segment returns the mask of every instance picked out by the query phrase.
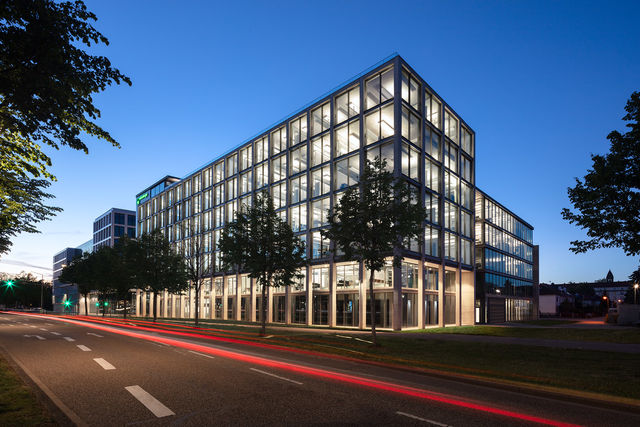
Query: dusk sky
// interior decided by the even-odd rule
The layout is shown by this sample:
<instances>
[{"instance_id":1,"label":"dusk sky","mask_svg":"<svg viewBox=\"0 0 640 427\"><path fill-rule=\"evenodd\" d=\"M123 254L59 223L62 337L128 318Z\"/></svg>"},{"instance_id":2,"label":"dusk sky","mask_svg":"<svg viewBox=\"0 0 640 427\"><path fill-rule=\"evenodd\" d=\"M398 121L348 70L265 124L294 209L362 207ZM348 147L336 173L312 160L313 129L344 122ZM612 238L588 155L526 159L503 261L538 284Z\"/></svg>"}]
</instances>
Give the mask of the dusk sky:
<instances>
[{"instance_id":1,"label":"dusk sky","mask_svg":"<svg viewBox=\"0 0 640 427\"><path fill-rule=\"evenodd\" d=\"M640 89L640 2L527 2L343 1L302 2L118 1L85 1L99 19L95 26L109 39L111 44L91 51L104 55L133 81L133 86L112 87L93 98L103 113L99 123L123 145L118 150L101 141L89 140L90 155L66 149L50 151L58 181L49 189L57 198L50 203L65 209L51 221L39 224L42 233L15 238L12 252L0 258L0 272L34 271L50 277L53 255L66 247L74 247L92 238L92 220L112 207L135 209L135 194L167 174L182 177L239 144L394 52L400 54L476 132L476 185L535 227L534 242L540 246L540 278L541 282L590 281L603 278L610 268L618 280L624 280L638 266L638 259L626 257L621 250L601 250L577 256L569 251L570 241L586 237L584 232L561 219L561 208L568 207L567 188L591 166L590 154L608 152L607 134L614 129L624 131L624 107L632 92Z\"/></svg>"}]
</instances>

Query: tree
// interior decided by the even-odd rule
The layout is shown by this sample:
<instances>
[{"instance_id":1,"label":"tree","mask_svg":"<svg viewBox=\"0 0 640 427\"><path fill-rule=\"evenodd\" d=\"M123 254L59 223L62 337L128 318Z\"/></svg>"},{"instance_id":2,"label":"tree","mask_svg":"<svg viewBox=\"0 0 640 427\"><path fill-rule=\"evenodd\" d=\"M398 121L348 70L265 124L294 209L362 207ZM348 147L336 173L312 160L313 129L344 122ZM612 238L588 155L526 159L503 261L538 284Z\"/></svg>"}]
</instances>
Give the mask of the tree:
<instances>
[{"instance_id":1,"label":"tree","mask_svg":"<svg viewBox=\"0 0 640 427\"><path fill-rule=\"evenodd\" d=\"M293 232L289 224L282 220L275 211L272 198L264 191L256 195L251 206L242 208L236 212L235 220L226 225L218 244L221 250L223 267L227 271L231 270L248 272L250 277L255 279L262 295L261 304L261 337L266 335L267 288L294 285L296 280L302 276L297 271L305 262L305 246Z\"/></svg>"},{"instance_id":2,"label":"tree","mask_svg":"<svg viewBox=\"0 0 640 427\"><path fill-rule=\"evenodd\" d=\"M576 185L568 190L568 196L574 210L566 208L562 209L562 218L586 230L588 239L572 241L570 250L577 254L600 248L619 247L629 256L636 256L640 254L640 92L633 92L625 107L626 114L623 119L630 130L623 134L614 130L606 137L610 142L610 152L604 155L591 155L593 165L582 180L576 178ZM640 275L640 267L635 274Z\"/></svg>"},{"instance_id":3,"label":"tree","mask_svg":"<svg viewBox=\"0 0 640 427\"><path fill-rule=\"evenodd\" d=\"M88 148L81 138L82 133L102 139L117 147L118 143L110 134L95 123L101 112L93 103L92 94L102 91L112 84L131 83L130 79L112 66L107 57L90 55L82 48L100 44L108 45L108 40L90 24L98 19L81 1L56 3L52 0L5 0L0 5L0 165L4 174L0 188L0 254L7 251L12 237L21 232L38 232L33 224L51 218L59 209L44 205L41 199L51 197L42 191L54 177L47 169L52 161L42 150L43 144L57 149L62 145L88 153ZM30 188L39 191L40 195L25 195L23 190Z\"/></svg>"},{"instance_id":4,"label":"tree","mask_svg":"<svg viewBox=\"0 0 640 427\"><path fill-rule=\"evenodd\" d=\"M382 269L388 256L393 255L394 266L399 267L402 259L400 251L410 239L415 239L422 236L427 213L414 192L404 181L394 179L393 175L386 167L386 161L377 157L372 161L367 159L358 186L347 189L328 216L329 228L322 231L322 235L334 242L337 247L343 251L346 259L360 258L370 273L369 282L370 320L374 345L377 345L375 322L375 312L373 286L375 273Z\"/></svg>"},{"instance_id":5,"label":"tree","mask_svg":"<svg viewBox=\"0 0 640 427\"><path fill-rule=\"evenodd\" d=\"M199 318L200 296L203 283L205 278L211 276L211 264L205 249L204 234L199 233L199 228L194 223L195 219L191 219L188 227L183 227L182 234L187 238L184 250L186 273L195 294L195 311L194 315L196 327L198 324Z\"/></svg>"},{"instance_id":6,"label":"tree","mask_svg":"<svg viewBox=\"0 0 640 427\"><path fill-rule=\"evenodd\" d=\"M141 284L140 288L153 292L153 313L154 323L157 319L157 294L162 291L166 290L171 293L177 293L188 289L188 281L184 259L181 255L174 252L168 239L164 236L160 230L155 230L151 233L145 233L137 240L140 248L135 260L139 274L137 282Z\"/></svg>"},{"instance_id":7,"label":"tree","mask_svg":"<svg viewBox=\"0 0 640 427\"><path fill-rule=\"evenodd\" d=\"M29 307L40 307L42 303L44 309L51 309L51 285L36 277L29 273L23 272L16 276L9 276L1 273L0 290L0 306Z\"/></svg>"}]
</instances>

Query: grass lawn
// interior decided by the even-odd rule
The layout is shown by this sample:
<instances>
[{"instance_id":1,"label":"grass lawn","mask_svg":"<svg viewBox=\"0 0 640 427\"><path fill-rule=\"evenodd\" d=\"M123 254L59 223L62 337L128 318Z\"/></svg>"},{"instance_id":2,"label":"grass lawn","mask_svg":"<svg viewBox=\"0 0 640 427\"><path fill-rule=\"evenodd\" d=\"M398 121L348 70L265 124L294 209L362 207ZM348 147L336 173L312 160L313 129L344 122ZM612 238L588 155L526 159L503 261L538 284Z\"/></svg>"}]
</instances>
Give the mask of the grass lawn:
<instances>
[{"instance_id":1,"label":"grass lawn","mask_svg":"<svg viewBox=\"0 0 640 427\"><path fill-rule=\"evenodd\" d=\"M0 357L0 425L5 426L21 426L28 425L51 426L55 425L54 421L46 415L44 409L30 390L7 363L4 359Z\"/></svg>"},{"instance_id":2,"label":"grass lawn","mask_svg":"<svg viewBox=\"0 0 640 427\"><path fill-rule=\"evenodd\" d=\"M434 333L480 335L525 338L535 338L556 340L589 341L617 343L632 344L640 344L640 328L631 329L629 328L611 329L565 328L507 327L495 326L477 325L475 326L467 326L438 328L403 332L409 334L417 332L424 333Z\"/></svg>"}]
</instances>

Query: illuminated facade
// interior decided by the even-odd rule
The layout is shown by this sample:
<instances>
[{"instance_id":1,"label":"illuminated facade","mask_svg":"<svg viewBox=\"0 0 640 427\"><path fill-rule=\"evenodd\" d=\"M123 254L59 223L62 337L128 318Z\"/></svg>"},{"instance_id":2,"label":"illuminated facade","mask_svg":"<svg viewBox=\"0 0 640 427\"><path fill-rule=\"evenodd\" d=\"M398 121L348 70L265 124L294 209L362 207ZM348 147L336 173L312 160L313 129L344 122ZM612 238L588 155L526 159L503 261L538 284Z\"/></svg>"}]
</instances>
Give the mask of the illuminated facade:
<instances>
[{"instance_id":1,"label":"illuminated facade","mask_svg":"<svg viewBox=\"0 0 640 427\"><path fill-rule=\"evenodd\" d=\"M474 215L475 211L475 189L474 132L454 111L401 57L396 55L366 71L251 139L181 179L167 177L137 194L138 235L160 228L179 251L186 247L193 235L203 235L205 251L214 273L207 279L201 300L201 317L259 321L260 294L247 275L220 272L220 254L216 244L226 222L231 221L240 204L249 204L256 191L268 190L280 215L306 244L309 265L302 270L305 277L297 287L268 290L268 321L274 322L366 328L369 324L368 275L362 264L333 257L329 242L321 237L320 230L327 225L327 210L331 209L345 189L356 184L365 158L384 157L394 175L416 189L429 213L423 238L410 244L401 267L388 266L374 277L374 307L377 327L394 329L473 324L475 319ZM191 317L194 312L194 295L171 295L164 293L158 300L158 313L168 317ZM145 315L152 311L150 295L138 291L134 303L138 314Z\"/></svg>"},{"instance_id":2,"label":"illuminated facade","mask_svg":"<svg viewBox=\"0 0 640 427\"><path fill-rule=\"evenodd\" d=\"M476 282L476 322L481 323L498 323L534 319L538 312L538 247L533 245L533 227L477 188L476 190L475 227L476 252L475 259L477 271Z\"/></svg>"}]
</instances>

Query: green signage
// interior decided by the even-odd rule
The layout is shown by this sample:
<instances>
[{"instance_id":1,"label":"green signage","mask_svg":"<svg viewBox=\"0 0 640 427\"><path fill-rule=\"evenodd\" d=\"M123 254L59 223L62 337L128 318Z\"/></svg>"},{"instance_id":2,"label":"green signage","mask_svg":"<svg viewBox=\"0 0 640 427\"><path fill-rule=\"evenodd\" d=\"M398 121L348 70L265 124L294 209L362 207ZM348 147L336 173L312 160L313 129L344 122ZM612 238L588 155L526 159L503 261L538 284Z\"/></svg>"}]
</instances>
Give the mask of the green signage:
<instances>
[{"instance_id":1,"label":"green signage","mask_svg":"<svg viewBox=\"0 0 640 427\"><path fill-rule=\"evenodd\" d=\"M141 195L137 198L137 205L139 205L142 200L148 197L148 193L145 193Z\"/></svg>"}]
</instances>

